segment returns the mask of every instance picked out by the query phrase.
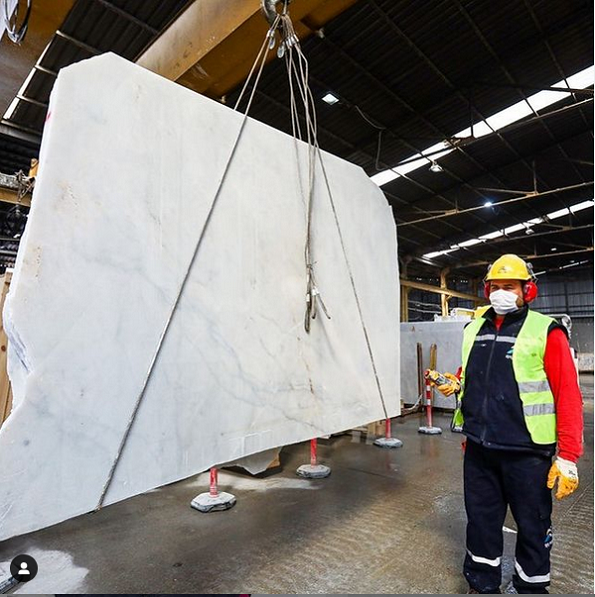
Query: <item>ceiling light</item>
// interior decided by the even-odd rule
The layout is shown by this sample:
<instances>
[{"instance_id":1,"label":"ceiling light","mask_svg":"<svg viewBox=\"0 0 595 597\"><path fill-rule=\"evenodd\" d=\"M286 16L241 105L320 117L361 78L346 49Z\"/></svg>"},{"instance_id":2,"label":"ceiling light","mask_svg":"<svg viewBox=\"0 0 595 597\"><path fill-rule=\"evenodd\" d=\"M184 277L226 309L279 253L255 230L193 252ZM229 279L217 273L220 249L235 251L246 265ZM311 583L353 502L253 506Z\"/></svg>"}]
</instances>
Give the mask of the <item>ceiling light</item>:
<instances>
[{"instance_id":1,"label":"ceiling light","mask_svg":"<svg viewBox=\"0 0 595 597\"><path fill-rule=\"evenodd\" d=\"M513 225L504 229L504 231L503 231L505 235L512 234L521 230L525 229L527 227L522 223L514 225Z\"/></svg>"},{"instance_id":2,"label":"ceiling light","mask_svg":"<svg viewBox=\"0 0 595 597\"><path fill-rule=\"evenodd\" d=\"M473 125L473 137L478 138L482 137L518 121L531 116L534 110L540 110L563 100L571 96L571 92L546 90L539 92L496 113L486 119ZM378 174L384 174L387 170L377 174L371 179L379 186L423 165L425 161L413 159L440 150L445 144L441 142L414 155L402 166L398 165L388 171L393 175L389 177L379 177ZM590 66L582 71L553 84L552 87L589 88L593 83L593 74L594 66ZM469 127L455 134L451 138L459 137L464 138L471 136L471 129ZM431 156L436 159L455 150L450 146L445 151ZM407 167L407 172L401 172L401 167Z\"/></svg>"},{"instance_id":3,"label":"ceiling light","mask_svg":"<svg viewBox=\"0 0 595 597\"><path fill-rule=\"evenodd\" d=\"M557 251L557 248L555 247L553 247L549 250L553 251Z\"/></svg>"},{"instance_id":4,"label":"ceiling light","mask_svg":"<svg viewBox=\"0 0 595 597\"><path fill-rule=\"evenodd\" d=\"M570 213L567 207L562 209L551 212L547 214L547 218L551 220L559 218L569 214Z\"/></svg>"},{"instance_id":5,"label":"ceiling light","mask_svg":"<svg viewBox=\"0 0 595 597\"><path fill-rule=\"evenodd\" d=\"M498 230L496 231L479 236L480 239L485 240L492 240L492 239L500 237L504 235L504 231Z\"/></svg>"},{"instance_id":6,"label":"ceiling light","mask_svg":"<svg viewBox=\"0 0 595 597\"><path fill-rule=\"evenodd\" d=\"M585 201L571 206L570 209L572 213L586 209L593 208L594 204L594 200L590 198L590 200Z\"/></svg>"},{"instance_id":7,"label":"ceiling light","mask_svg":"<svg viewBox=\"0 0 595 597\"><path fill-rule=\"evenodd\" d=\"M546 217L550 220L556 219L585 209L593 208L594 204L594 200L590 199L573 205L569 208L565 208L548 213Z\"/></svg>"},{"instance_id":8,"label":"ceiling light","mask_svg":"<svg viewBox=\"0 0 595 597\"><path fill-rule=\"evenodd\" d=\"M431 259L435 257L451 253L453 251L457 249L449 249L438 251L431 252L423 255L424 258Z\"/></svg>"},{"instance_id":9,"label":"ceiling light","mask_svg":"<svg viewBox=\"0 0 595 597\"><path fill-rule=\"evenodd\" d=\"M399 177L399 175L391 170L386 170L378 173L370 177L371 179L376 185L381 186Z\"/></svg>"},{"instance_id":10,"label":"ceiling light","mask_svg":"<svg viewBox=\"0 0 595 597\"><path fill-rule=\"evenodd\" d=\"M458 248L463 248L476 245L484 242L480 239L478 238L474 238L458 243Z\"/></svg>"},{"instance_id":11,"label":"ceiling light","mask_svg":"<svg viewBox=\"0 0 595 597\"><path fill-rule=\"evenodd\" d=\"M483 207L489 207L493 205L493 202L490 200L486 200L488 201L485 201L483 205L485 206Z\"/></svg>"},{"instance_id":12,"label":"ceiling light","mask_svg":"<svg viewBox=\"0 0 595 597\"><path fill-rule=\"evenodd\" d=\"M456 244L451 245L449 249L428 253L423 256L429 259L456 251L466 247L469 247L507 235L513 234L522 230L528 235L535 234L531 226L542 224L545 219L549 220L557 218L586 209L593 208L595 200L589 199L566 208L548 213L545 217L538 217L501 229L481 235L479 237L466 240ZM377 173L376 177L383 177L388 171ZM484 203L484 206L488 207L492 204L489 200ZM558 251L555 247L550 251ZM398 176L394 175L391 180ZM519 237L512 237L513 239Z\"/></svg>"},{"instance_id":13,"label":"ceiling light","mask_svg":"<svg viewBox=\"0 0 595 597\"><path fill-rule=\"evenodd\" d=\"M438 163L434 162L432 162L430 167L429 170L435 173L438 173L443 171L443 169Z\"/></svg>"},{"instance_id":14,"label":"ceiling light","mask_svg":"<svg viewBox=\"0 0 595 597\"><path fill-rule=\"evenodd\" d=\"M330 105L334 105L340 101L338 97L332 93L328 92L320 99Z\"/></svg>"},{"instance_id":15,"label":"ceiling light","mask_svg":"<svg viewBox=\"0 0 595 597\"><path fill-rule=\"evenodd\" d=\"M10 120L16 108L19 101L19 100L16 96L12 101L4 114L3 119L8 120Z\"/></svg>"}]
</instances>

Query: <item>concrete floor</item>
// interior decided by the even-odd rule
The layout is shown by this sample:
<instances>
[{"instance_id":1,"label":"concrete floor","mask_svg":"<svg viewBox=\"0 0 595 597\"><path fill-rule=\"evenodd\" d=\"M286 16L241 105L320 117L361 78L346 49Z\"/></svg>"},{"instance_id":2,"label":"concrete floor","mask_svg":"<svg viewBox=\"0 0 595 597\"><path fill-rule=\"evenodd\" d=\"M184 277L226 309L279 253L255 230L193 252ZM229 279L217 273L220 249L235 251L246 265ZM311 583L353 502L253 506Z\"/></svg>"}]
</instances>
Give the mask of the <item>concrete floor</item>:
<instances>
[{"instance_id":1,"label":"concrete floor","mask_svg":"<svg viewBox=\"0 0 595 597\"><path fill-rule=\"evenodd\" d=\"M221 486L238 497L236 508L223 513L201 514L188 508L191 498L208 487L206 475L162 488L50 528L0 544L0 570L19 552L35 556L41 571L31 583L17 587L16 593L458 593L467 591L460 572L464 551L465 515L463 505L461 436L448 432L448 416L438 415L437 422L446 432L441 436L420 436L417 432L419 420L417 414L394 422L395 435L404 441L404 448L388 452L371 446L365 439L340 435L320 444L320 460L332 466L331 478L311 482L297 478L293 471L309 457L306 443L282 450L282 471L260 479L230 471L221 473ZM576 495L554 506L555 536L551 593L565 594L593 593L593 375L582 378L586 404L586 453L579 466L581 485ZM506 520L503 590L510 592L514 544L514 520Z\"/></svg>"}]
</instances>

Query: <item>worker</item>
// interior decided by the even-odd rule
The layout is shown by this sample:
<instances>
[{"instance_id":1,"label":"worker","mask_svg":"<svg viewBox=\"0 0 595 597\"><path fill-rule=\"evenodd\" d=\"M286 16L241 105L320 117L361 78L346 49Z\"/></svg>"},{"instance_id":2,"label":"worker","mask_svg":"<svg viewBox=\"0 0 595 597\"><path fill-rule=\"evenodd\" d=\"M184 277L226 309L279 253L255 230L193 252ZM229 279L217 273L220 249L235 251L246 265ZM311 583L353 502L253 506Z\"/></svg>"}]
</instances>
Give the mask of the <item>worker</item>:
<instances>
[{"instance_id":1,"label":"worker","mask_svg":"<svg viewBox=\"0 0 595 597\"><path fill-rule=\"evenodd\" d=\"M579 482L576 463L582 453L582 398L565 328L551 318L530 309L527 305L537 297L536 279L530 265L514 254L500 256L489 268L484 282L485 294L492 305L484 314L471 321L464 329L461 369L457 375L446 373L449 382L437 387L445 396L459 392L453 425L461 425L465 435L464 492L467 520L467 550L464 563L464 575L469 585L469 593L500 593L504 519L509 505L517 526L517 537L513 578L513 584L518 593L547 593L550 582L550 553L553 541L551 520L552 502L551 490L557 483L556 498L564 498L576 490Z\"/></svg>"}]
</instances>

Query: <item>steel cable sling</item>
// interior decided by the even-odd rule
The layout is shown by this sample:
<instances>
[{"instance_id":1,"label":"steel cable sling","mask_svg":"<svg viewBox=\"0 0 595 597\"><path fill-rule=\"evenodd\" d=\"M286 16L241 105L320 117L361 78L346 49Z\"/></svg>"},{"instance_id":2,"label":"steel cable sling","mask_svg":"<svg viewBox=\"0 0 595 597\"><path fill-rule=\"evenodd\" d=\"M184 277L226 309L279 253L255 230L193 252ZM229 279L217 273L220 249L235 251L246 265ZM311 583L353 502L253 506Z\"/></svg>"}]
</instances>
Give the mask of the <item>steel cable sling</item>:
<instances>
[{"instance_id":1,"label":"steel cable sling","mask_svg":"<svg viewBox=\"0 0 595 597\"><path fill-rule=\"evenodd\" d=\"M361 304L338 216L335 203L321 150L318 143L315 105L308 81L308 61L303 53L292 23L285 7L280 19L279 26L283 34L283 41L278 52L279 57L285 56L289 81L292 128L296 150L296 160L298 167L298 179L301 187L301 176L299 170L299 157L297 153L297 139L304 141L300 125L293 81L294 76L303 107L306 132L305 141L308 145L307 229L306 236L305 255L307 275L307 285L305 325L306 332L310 332L310 320L316 318L318 302L326 316L330 318L315 281L314 270L315 263L312 259L312 237L311 230L315 175L315 160L319 161L321 168L350 281L374 376L385 419L389 418L377 368L373 353L369 334L364 318Z\"/></svg>"},{"instance_id":2,"label":"steel cable sling","mask_svg":"<svg viewBox=\"0 0 595 597\"><path fill-rule=\"evenodd\" d=\"M144 396L194 263L203 240L247 122L250 108L269 52L275 45L275 33L278 29L282 38L277 54L281 59L285 56L289 80L291 117L299 184L303 195L297 145L298 139L303 141L293 83L294 76L305 113L306 127L306 142L308 146L308 183L306 207L307 215L306 240L304 252L307 278L305 325L306 332L310 333L310 321L316 318L318 303L329 320L330 318L317 286L312 258L312 235L311 230L316 158L320 163L353 292L385 418L388 418L385 402L370 341L346 248L321 151L317 139L316 115L314 101L308 82L308 63L302 51L285 3L283 13L274 17L234 107L236 112L256 70L257 71L240 127L210 206L202 229L159 338L140 391L138 395L95 509L99 510L103 505L137 414ZM297 64L293 53L297 54Z\"/></svg>"},{"instance_id":3,"label":"steel cable sling","mask_svg":"<svg viewBox=\"0 0 595 597\"><path fill-rule=\"evenodd\" d=\"M237 109L250 82L256 69L258 69L254 83L241 124L210 206L206 219L179 287L153 354L150 364L141 389L135 401L134 406L102 490L95 510L99 510L103 505L126 443L157 361L191 271L211 219L225 181L248 119L248 115L266 60L267 55L272 46L270 42L274 39L275 32L280 18L280 15L274 21L267 33L236 103L233 110Z\"/></svg>"}]
</instances>

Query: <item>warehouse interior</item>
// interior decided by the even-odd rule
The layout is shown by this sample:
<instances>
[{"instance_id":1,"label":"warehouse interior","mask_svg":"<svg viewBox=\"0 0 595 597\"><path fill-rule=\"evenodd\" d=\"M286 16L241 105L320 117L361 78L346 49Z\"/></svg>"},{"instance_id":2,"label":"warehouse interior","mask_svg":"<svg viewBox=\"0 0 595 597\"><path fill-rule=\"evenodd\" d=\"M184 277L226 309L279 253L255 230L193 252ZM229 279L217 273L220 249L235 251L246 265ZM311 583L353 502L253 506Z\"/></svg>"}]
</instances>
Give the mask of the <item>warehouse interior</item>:
<instances>
[{"instance_id":1,"label":"warehouse interior","mask_svg":"<svg viewBox=\"0 0 595 597\"><path fill-rule=\"evenodd\" d=\"M7 0L0 11L0 264L2 305L27 258L20 249L36 199L36 179L50 114L50 98L61 70L109 52L224 106L245 108L250 95L249 117L290 136L310 115L294 106L282 45L269 50L255 79L255 59L270 26L262 7L290 16L304 58L320 149L362 169L384 195L396 229L398 267L399 415L306 441L285 444L265 471L253 475L237 465L219 469L218 487L238 499L233 508L205 514L189 507L191 498L213 485L208 470L39 530L0 540L0 591L5 593L150 594L243 593L261 594L468 593L469 586L461 570L466 553L462 434L450 431L455 400L424 384L424 369L457 373L464 329L490 301L483 288L487 270L502 254L514 254L531 264L540 291L530 308L553 318L567 333L582 393L585 449L578 463L579 489L563 500L554 500L551 594L593 593L593 284L593 91L593 2L519 0L293 0L289 2L196 0ZM509 511L503 526L502 592L514 593L516 522ZM0 436L14 407L6 353L12 341L3 324L0 360ZM11 577L10 563L18 553L34 557L40 569L29 583ZM328 466L331 476L315 480L296 476L296 469L307 462ZM91 261L112 261L109 230ZM375 439L400 439L399 449L381 449ZM372 247L362 258L377 267L382 260ZM85 156L90 169L103 167L92 153ZM316 323L328 316L323 302ZM440 429L436 434L419 433L422 427ZM0 502L0 527L7 511ZM291 165L293 154L279 160Z\"/></svg>"}]
</instances>

